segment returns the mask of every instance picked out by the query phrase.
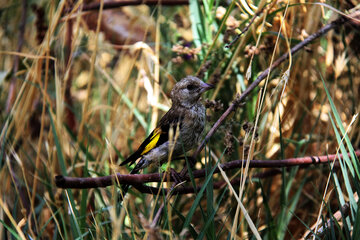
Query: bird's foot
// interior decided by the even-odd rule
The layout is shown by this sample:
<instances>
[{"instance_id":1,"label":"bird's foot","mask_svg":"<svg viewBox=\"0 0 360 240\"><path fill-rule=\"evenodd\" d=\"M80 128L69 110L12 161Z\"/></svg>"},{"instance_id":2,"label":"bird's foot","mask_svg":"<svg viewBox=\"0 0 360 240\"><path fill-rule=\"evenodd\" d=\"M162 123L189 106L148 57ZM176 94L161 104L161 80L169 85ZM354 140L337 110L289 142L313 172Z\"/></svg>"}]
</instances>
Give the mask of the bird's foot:
<instances>
[{"instance_id":1,"label":"bird's foot","mask_svg":"<svg viewBox=\"0 0 360 240\"><path fill-rule=\"evenodd\" d=\"M175 169L171 168L169 168L169 172L171 177L173 178L176 185L178 185L182 183L183 181L183 180L179 173L178 172L177 173Z\"/></svg>"}]
</instances>

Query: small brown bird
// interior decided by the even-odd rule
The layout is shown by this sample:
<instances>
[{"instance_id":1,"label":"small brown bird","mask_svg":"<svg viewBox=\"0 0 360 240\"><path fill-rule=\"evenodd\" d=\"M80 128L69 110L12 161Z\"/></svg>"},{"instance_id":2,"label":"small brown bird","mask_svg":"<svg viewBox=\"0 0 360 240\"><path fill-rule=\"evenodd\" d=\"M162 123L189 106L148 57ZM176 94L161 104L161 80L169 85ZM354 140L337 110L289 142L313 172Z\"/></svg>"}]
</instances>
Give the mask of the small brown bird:
<instances>
[{"instance_id":1,"label":"small brown bird","mask_svg":"<svg viewBox=\"0 0 360 240\"><path fill-rule=\"evenodd\" d=\"M176 83L171 92L170 97L172 101L172 106L166 114L162 117L157 126L134 153L121 163L121 166L128 163L133 164L140 158L139 161L130 173L132 174L136 174L142 169L154 163L160 164L168 159L169 151L172 150L172 156L175 157L181 155L195 147L199 141L205 125L205 108L200 99L201 94L215 86L204 82L198 78L193 76L188 76ZM169 133L170 129L173 129L174 137L176 130L178 126L178 138L175 140L169 141ZM124 197L130 185L122 185L122 195Z\"/></svg>"}]
</instances>

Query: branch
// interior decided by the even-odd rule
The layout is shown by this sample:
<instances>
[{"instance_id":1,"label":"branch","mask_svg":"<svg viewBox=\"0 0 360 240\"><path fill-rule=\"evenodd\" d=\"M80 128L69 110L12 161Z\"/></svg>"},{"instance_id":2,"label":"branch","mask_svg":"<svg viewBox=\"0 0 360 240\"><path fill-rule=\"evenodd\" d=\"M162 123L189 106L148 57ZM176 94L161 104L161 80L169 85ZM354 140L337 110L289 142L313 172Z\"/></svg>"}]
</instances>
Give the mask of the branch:
<instances>
[{"instance_id":1,"label":"branch","mask_svg":"<svg viewBox=\"0 0 360 240\"><path fill-rule=\"evenodd\" d=\"M240 96L233 100L232 104L228 108L213 126L208 133L203 141L196 150L193 155L194 159L201 152L205 145L220 126L230 114L232 112L236 110L239 106L241 102L243 102L253 89L259 85L262 80L264 80L271 70L279 66L283 62L288 59L290 53L285 53L279 58L268 68L259 75L256 79ZM323 35L332 29L339 25L344 23L345 19L341 17L333 21L326 25L318 31L307 38L303 41L294 46L291 50L291 54L294 54L319 37Z\"/></svg>"},{"instance_id":2,"label":"branch","mask_svg":"<svg viewBox=\"0 0 360 240\"><path fill-rule=\"evenodd\" d=\"M244 101L246 96L249 95L252 90L264 79L265 79L272 69L277 67L289 57L289 53L285 53L272 64L272 65L259 75L256 79L240 96L235 99L229 107L212 127L201 144L193 154L193 158L195 159L197 155L201 152L205 145L210 139L211 137L229 115L231 112L236 110L239 106L242 101ZM345 19L341 17L336 20L331 22L325 26L315 33L311 35L303 41L296 45L291 49L290 54L294 54L314 40L319 37L323 35L332 29L344 23ZM155 217L152 222L151 226L155 227L161 216L164 208L164 202L156 213ZM187 167L185 166L180 174L181 177L185 176L187 172ZM171 197L171 195L168 196Z\"/></svg>"},{"instance_id":3,"label":"branch","mask_svg":"<svg viewBox=\"0 0 360 240\"><path fill-rule=\"evenodd\" d=\"M321 238L330 231L331 231L333 225L334 225L342 219L344 219L349 216L350 212L350 204L351 203L347 202L345 204L340 207L340 209L329 218L325 221L324 217L320 222L316 222L311 228L304 233L302 238L300 240L310 239L310 238L314 236L314 233L317 237ZM357 194L358 193L354 193L354 198L357 203L359 199L359 198ZM316 226L320 226L317 230L315 233Z\"/></svg>"},{"instance_id":4,"label":"branch","mask_svg":"<svg viewBox=\"0 0 360 240\"><path fill-rule=\"evenodd\" d=\"M124 6L140 5L143 4L151 6L160 4L164 6L188 5L190 1L186 0L123 0L121 1L113 1L105 2L103 6L103 10L118 8ZM98 2L93 2L95 3L84 4L82 10L82 11L86 12L87 11L96 11L100 9L100 3ZM69 8L65 10L65 13L70 13L73 9Z\"/></svg>"},{"instance_id":5,"label":"branch","mask_svg":"<svg viewBox=\"0 0 360 240\"><path fill-rule=\"evenodd\" d=\"M163 188L161 189L144 185L139 184L135 184L132 186L142 193L153 194L151 195L156 195L160 192L161 193L168 194L169 190L168 188ZM271 177L281 173L282 171L278 169L273 169L260 173L254 174L251 178L252 180L257 179L259 179ZM184 194L195 193L195 189L192 187L179 186L172 189L172 194ZM223 188L226 184L226 182L224 181L213 182L213 188L215 189L219 189ZM230 181L231 185L239 185L240 183L240 178L237 178ZM200 185L196 187L196 192L199 192L203 186L204 185Z\"/></svg>"},{"instance_id":6,"label":"branch","mask_svg":"<svg viewBox=\"0 0 360 240\"><path fill-rule=\"evenodd\" d=\"M71 188L78 189L91 188L106 187L117 183L124 184L130 184L137 188L142 184L152 182L161 182L165 173L139 174L119 174L100 177L90 177L86 178L70 177L59 175L55 177L55 183L58 188ZM252 168L269 168L292 167L297 166L306 167L313 164L316 165L336 161L338 156L334 154L332 155L326 155L318 157L310 156L307 157L293 158L282 160L250 160L249 167ZM247 160L236 160L221 164L221 168L225 171L229 171L235 169L245 166ZM194 178L201 178L206 176L206 170L204 169L192 171ZM189 181L190 179L188 173L183 179L183 181ZM170 183L176 181L174 180L170 173L169 179ZM360 156L360 150L355 152L356 156ZM213 173L219 173L219 169L217 167ZM342 158L341 154L338 155Z\"/></svg>"},{"instance_id":7,"label":"branch","mask_svg":"<svg viewBox=\"0 0 360 240\"><path fill-rule=\"evenodd\" d=\"M229 107L212 127L201 144L194 153L192 157L195 159L196 157L202 150L211 137L233 110L234 111L237 109L242 101L244 101L246 96L249 95L252 90L264 79L265 79L272 69L277 67L289 57L289 53L285 53L272 64L272 65L259 75L256 79L240 96L235 99ZM303 41L293 47L290 52L292 55L308 44L312 41L326 33L337 26L342 24L344 22L344 18L341 17L334 21L333 21L326 25L317 32L311 35ZM157 224L162 214L164 207L164 202L158 210L152 222L151 226L155 227ZM185 176L187 172L187 167L185 166L180 174L181 177Z\"/></svg>"}]
</instances>

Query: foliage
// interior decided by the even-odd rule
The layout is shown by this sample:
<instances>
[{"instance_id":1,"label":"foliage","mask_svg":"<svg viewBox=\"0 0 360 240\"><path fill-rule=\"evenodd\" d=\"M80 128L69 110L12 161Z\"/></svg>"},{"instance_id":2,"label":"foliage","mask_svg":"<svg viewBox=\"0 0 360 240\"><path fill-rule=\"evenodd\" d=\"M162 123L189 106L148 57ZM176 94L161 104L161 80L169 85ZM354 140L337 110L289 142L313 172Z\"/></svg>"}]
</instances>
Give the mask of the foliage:
<instances>
[{"instance_id":1,"label":"foliage","mask_svg":"<svg viewBox=\"0 0 360 240\"><path fill-rule=\"evenodd\" d=\"M56 175L87 177L105 176L116 173L128 173L131 167L124 168L118 165L134 150L156 125L157 121L170 107L169 93L174 83L187 75L199 75L204 81L216 84L216 89L205 96L208 107L205 135L236 97L281 55L342 13L350 13L355 1L290 4L286 1L204 1L189 0L188 6L166 6L168 1L161 1L164 5L129 6L108 10L98 10L81 13L77 10L83 1L39 1L14 0L3 3L0 12L1 59L0 64L0 176L3 182L0 186L0 238L103 239L173 238L216 239L234 238L245 239L297 239L303 236L319 239L359 239L360 219L358 198L360 169L356 153L360 139L357 114L359 98L359 23L353 19L314 41L277 68L272 69L269 75L215 133L197 160L195 168L208 170L204 179L192 179L188 186L201 186L195 194L178 195L168 200L162 192L157 196L144 194L132 189L122 204L117 201L119 190L117 185L98 189L58 189L53 181ZM217 164L237 159L283 159L304 156L319 156L341 152L345 157L337 164L314 165L309 167L282 168L279 174L264 178L250 178L256 173L267 171L244 168L212 175ZM164 201L166 208L158 225L151 225L156 213ZM173 161L170 166L180 172L185 161ZM230 47L226 47L246 26L250 26ZM144 172L163 171L157 165ZM214 188L219 181L225 181L221 189ZM164 182L160 187L169 187L172 183ZM18 31L23 21L25 31Z\"/></svg>"}]
</instances>

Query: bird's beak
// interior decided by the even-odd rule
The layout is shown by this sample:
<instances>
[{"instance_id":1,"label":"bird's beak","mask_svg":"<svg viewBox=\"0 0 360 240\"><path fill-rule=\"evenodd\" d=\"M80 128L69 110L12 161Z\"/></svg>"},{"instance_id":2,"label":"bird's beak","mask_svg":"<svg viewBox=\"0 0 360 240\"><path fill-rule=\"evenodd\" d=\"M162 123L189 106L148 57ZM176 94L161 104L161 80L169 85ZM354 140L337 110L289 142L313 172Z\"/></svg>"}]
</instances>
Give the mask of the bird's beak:
<instances>
[{"instance_id":1,"label":"bird's beak","mask_svg":"<svg viewBox=\"0 0 360 240\"><path fill-rule=\"evenodd\" d=\"M204 92L211 89L215 87L214 85L208 83L202 82L201 86L202 88L201 92Z\"/></svg>"}]
</instances>

